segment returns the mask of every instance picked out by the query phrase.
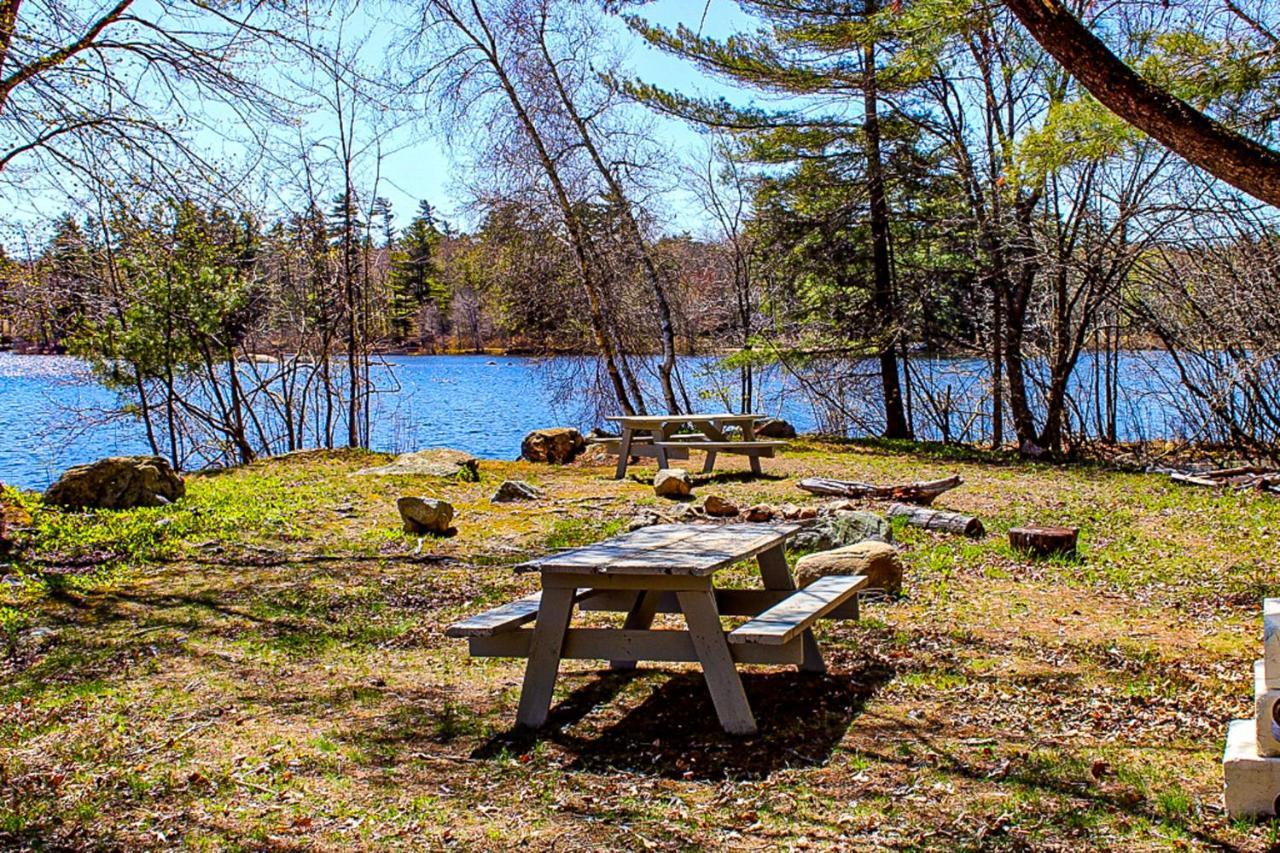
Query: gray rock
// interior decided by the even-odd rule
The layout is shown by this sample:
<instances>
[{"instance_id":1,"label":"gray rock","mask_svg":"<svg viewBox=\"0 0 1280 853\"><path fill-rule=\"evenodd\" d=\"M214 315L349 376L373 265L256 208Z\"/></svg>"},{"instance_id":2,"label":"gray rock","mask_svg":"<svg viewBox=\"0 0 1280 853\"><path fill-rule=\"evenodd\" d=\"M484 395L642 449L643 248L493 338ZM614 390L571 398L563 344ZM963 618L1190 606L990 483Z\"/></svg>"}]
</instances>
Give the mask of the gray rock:
<instances>
[{"instance_id":1,"label":"gray rock","mask_svg":"<svg viewBox=\"0 0 1280 853\"><path fill-rule=\"evenodd\" d=\"M397 507L403 520L405 532L441 535L449 532L454 514L454 507L446 501L436 499L411 496L405 496L397 499Z\"/></svg>"},{"instance_id":2,"label":"gray rock","mask_svg":"<svg viewBox=\"0 0 1280 853\"><path fill-rule=\"evenodd\" d=\"M536 430L530 433L523 439L521 447L521 458L529 461L556 464L565 464L573 460L585 447L585 441L576 428L558 427Z\"/></svg>"},{"instance_id":3,"label":"gray rock","mask_svg":"<svg viewBox=\"0 0 1280 853\"><path fill-rule=\"evenodd\" d=\"M185 482L163 457L134 456L130 457L111 457L69 469L44 492L44 503L75 509L93 508L116 509L164 506L185 496Z\"/></svg>"},{"instance_id":4,"label":"gray rock","mask_svg":"<svg viewBox=\"0 0 1280 853\"><path fill-rule=\"evenodd\" d=\"M833 515L819 518L813 525L801 531L789 540L788 548L799 551L825 551L850 545L869 540L889 543L893 541L892 529L888 521L877 514L863 511L838 511Z\"/></svg>"},{"instance_id":5,"label":"gray rock","mask_svg":"<svg viewBox=\"0 0 1280 853\"><path fill-rule=\"evenodd\" d=\"M644 527L656 525L663 520L657 513L649 512L637 513L628 521L628 530L632 531L640 529Z\"/></svg>"},{"instance_id":6,"label":"gray rock","mask_svg":"<svg viewBox=\"0 0 1280 853\"><path fill-rule=\"evenodd\" d=\"M692 494L692 482L686 470L679 468L659 469L655 476L654 483L655 493L660 497L675 499L686 498Z\"/></svg>"},{"instance_id":7,"label":"gray rock","mask_svg":"<svg viewBox=\"0 0 1280 853\"><path fill-rule=\"evenodd\" d=\"M462 451L446 448L429 448L423 450L401 454L386 465L367 468L356 471L354 475L414 475L452 478L466 482L475 482L479 480L478 461L475 456Z\"/></svg>"},{"instance_id":8,"label":"gray rock","mask_svg":"<svg viewBox=\"0 0 1280 853\"><path fill-rule=\"evenodd\" d=\"M536 500L542 497L542 492L530 484L522 481L512 480L506 480L499 487L490 500L495 503Z\"/></svg>"},{"instance_id":9,"label":"gray rock","mask_svg":"<svg viewBox=\"0 0 1280 853\"><path fill-rule=\"evenodd\" d=\"M796 564L797 585L804 587L821 577L829 575L862 575L868 578L868 588L882 589L896 595L900 593L903 575L903 564L896 549L891 545L877 541L865 541L860 543L801 557Z\"/></svg>"},{"instance_id":10,"label":"gray rock","mask_svg":"<svg viewBox=\"0 0 1280 853\"><path fill-rule=\"evenodd\" d=\"M770 418L758 423L753 430L754 434L759 437L773 439L793 439L797 437L797 432L793 425L782 419Z\"/></svg>"}]
</instances>

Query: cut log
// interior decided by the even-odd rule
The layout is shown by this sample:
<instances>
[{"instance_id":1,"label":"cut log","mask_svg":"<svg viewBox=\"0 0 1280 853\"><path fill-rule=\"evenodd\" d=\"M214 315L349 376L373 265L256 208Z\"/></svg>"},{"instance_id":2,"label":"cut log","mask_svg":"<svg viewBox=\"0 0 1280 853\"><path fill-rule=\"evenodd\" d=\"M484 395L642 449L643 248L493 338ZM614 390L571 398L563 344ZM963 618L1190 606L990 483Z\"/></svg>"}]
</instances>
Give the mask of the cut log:
<instances>
[{"instance_id":1,"label":"cut log","mask_svg":"<svg viewBox=\"0 0 1280 853\"><path fill-rule=\"evenodd\" d=\"M846 481L824 478L806 478L798 483L799 488L815 494L854 498L867 498L900 501L928 505L940 495L961 485L964 481L958 474L943 479L885 486L853 481Z\"/></svg>"},{"instance_id":2,"label":"cut log","mask_svg":"<svg viewBox=\"0 0 1280 853\"><path fill-rule=\"evenodd\" d=\"M1061 554L1073 554L1076 550L1078 542L1078 527L1037 526L1016 527L1009 530L1009 541L1014 550L1030 553L1037 556L1047 556Z\"/></svg>"},{"instance_id":3,"label":"cut log","mask_svg":"<svg viewBox=\"0 0 1280 853\"><path fill-rule=\"evenodd\" d=\"M894 504L888 510L889 517L904 517L908 525L976 538L985 536L985 529L981 521L974 516L923 507Z\"/></svg>"}]
</instances>

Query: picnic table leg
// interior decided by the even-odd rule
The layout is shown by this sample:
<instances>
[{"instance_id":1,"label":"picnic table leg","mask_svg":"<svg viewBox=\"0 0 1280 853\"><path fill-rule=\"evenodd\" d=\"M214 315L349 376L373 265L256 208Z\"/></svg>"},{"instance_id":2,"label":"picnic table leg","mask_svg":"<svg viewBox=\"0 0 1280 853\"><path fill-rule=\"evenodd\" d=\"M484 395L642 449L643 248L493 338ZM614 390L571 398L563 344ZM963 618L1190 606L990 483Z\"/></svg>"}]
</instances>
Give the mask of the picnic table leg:
<instances>
[{"instance_id":1,"label":"picnic table leg","mask_svg":"<svg viewBox=\"0 0 1280 853\"><path fill-rule=\"evenodd\" d=\"M757 727L721 625L713 591L709 589L677 591L677 598L684 615L721 725L730 734L750 735L756 733Z\"/></svg>"},{"instance_id":2,"label":"picnic table leg","mask_svg":"<svg viewBox=\"0 0 1280 853\"><path fill-rule=\"evenodd\" d=\"M572 588L549 587L544 587L531 641L529 655L517 715L518 725L534 728L540 728L547 719L561 656L564 639L569 623L576 591Z\"/></svg>"},{"instance_id":3,"label":"picnic table leg","mask_svg":"<svg viewBox=\"0 0 1280 853\"><path fill-rule=\"evenodd\" d=\"M660 429L651 431L655 444L657 464L659 469L666 469L670 467L666 449L658 445L662 442L666 442L669 438L671 433L674 429L674 425L663 425Z\"/></svg>"},{"instance_id":4,"label":"picnic table leg","mask_svg":"<svg viewBox=\"0 0 1280 853\"><path fill-rule=\"evenodd\" d=\"M762 476L762 469L759 456L755 454L751 454L748 456L750 467L754 475ZM744 441L755 441L754 425L751 421L747 421L742 426L743 437Z\"/></svg>"},{"instance_id":5,"label":"picnic table leg","mask_svg":"<svg viewBox=\"0 0 1280 853\"><path fill-rule=\"evenodd\" d=\"M713 441L724 441L723 425L717 421L712 421L704 426L704 431L708 434L708 438ZM707 450L702 473L709 474L713 472L715 463L717 458L717 452L714 450Z\"/></svg>"},{"instance_id":6,"label":"picnic table leg","mask_svg":"<svg viewBox=\"0 0 1280 853\"><path fill-rule=\"evenodd\" d=\"M702 472L704 474L709 474L713 472L717 456L717 452L713 450L707 450Z\"/></svg>"},{"instance_id":7,"label":"picnic table leg","mask_svg":"<svg viewBox=\"0 0 1280 853\"><path fill-rule=\"evenodd\" d=\"M757 560L766 589L786 591L796 590L797 586L785 558L784 544L780 544L758 554ZM803 661L799 666L800 671L826 673L826 667L812 629L808 628L802 634Z\"/></svg>"},{"instance_id":8,"label":"picnic table leg","mask_svg":"<svg viewBox=\"0 0 1280 853\"><path fill-rule=\"evenodd\" d=\"M637 594L632 606L624 622L623 630L644 630L649 628L653 622L660 593L655 591L642 591ZM615 660L610 662L610 669L617 671L627 671L636 669L637 660Z\"/></svg>"},{"instance_id":9,"label":"picnic table leg","mask_svg":"<svg viewBox=\"0 0 1280 853\"><path fill-rule=\"evenodd\" d=\"M618 449L619 453L619 459L616 468L614 479L620 479L624 478L628 466L630 451L632 440L632 429L624 427Z\"/></svg>"}]
</instances>

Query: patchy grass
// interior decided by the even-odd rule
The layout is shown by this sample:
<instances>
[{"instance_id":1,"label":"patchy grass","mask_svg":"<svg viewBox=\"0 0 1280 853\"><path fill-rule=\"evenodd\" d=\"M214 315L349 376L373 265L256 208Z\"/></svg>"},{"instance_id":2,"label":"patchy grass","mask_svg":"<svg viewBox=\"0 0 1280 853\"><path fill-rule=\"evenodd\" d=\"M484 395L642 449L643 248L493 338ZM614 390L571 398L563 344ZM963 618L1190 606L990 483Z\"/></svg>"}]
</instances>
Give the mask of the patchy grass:
<instances>
[{"instance_id":1,"label":"patchy grass","mask_svg":"<svg viewBox=\"0 0 1280 853\"><path fill-rule=\"evenodd\" d=\"M1162 478L1087 466L1056 468L977 451L896 443L802 441L753 481L738 470L696 479L698 495L717 493L737 502L815 502L794 484L810 474L890 482L962 473L967 483L939 503L983 518L990 534L976 543L894 525L909 566L905 598L867 603L861 623L826 623L818 630L831 673L818 679L778 668L752 668L744 678L762 729L749 740L722 735L696 668L647 665L625 677L579 661L564 664L550 727L534 739L510 730L522 678L521 661L468 658L465 644L442 636L450 621L536 588L536 579L510 571L516 561L620 533L632 513L657 507L644 471L615 483L610 468L482 462L479 483L350 475L376 457L350 452L298 454L188 481L188 498L171 507L115 513L61 514L21 494L34 519L22 556L0 572L0 846L151 849L539 848L788 848L1035 849L1268 848L1278 827L1228 821L1220 808L1220 755L1227 719L1250 713L1250 663L1259 653L1259 598L1280 591L1275 555L1280 499L1180 487ZM1031 562L1006 547L1007 527L1032 521L1079 525L1080 558ZM446 497L457 506L457 537L424 540L401 533L393 499L408 492ZM487 497L508 476L537 481L549 496L535 503L491 505ZM725 582L747 582L750 568L734 567Z\"/></svg>"}]
</instances>

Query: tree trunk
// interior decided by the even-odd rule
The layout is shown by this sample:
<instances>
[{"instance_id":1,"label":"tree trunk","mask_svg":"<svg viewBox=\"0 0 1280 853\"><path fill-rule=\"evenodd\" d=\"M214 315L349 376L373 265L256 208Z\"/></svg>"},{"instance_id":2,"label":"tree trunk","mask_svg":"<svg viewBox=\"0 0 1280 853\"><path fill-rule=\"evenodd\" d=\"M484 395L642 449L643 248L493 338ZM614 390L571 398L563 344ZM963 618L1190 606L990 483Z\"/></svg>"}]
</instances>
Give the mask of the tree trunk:
<instances>
[{"instance_id":1,"label":"tree trunk","mask_svg":"<svg viewBox=\"0 0 1280 853\"><path fill-rule=\"evenodd\" d=\"M1280 154L1235 132L1139 76L1087 28L1058 0L1004 0L1004 4L1012 11L1041 46L1060 63L1101 103L1187 160L1229 184L1269 204L1280 206Z\"/></svg>"},{"instance_id":2,"label":"tree trunk","mask_svg":"<svg viewBox=\"0 0 1280 853\"><path fill-rule=\"evenodd\" d=\"M891 438L911 438L911 431L905 415L896 350L897 324L889 246L890 215L886 198L880 145L881 139L878 118L878 100L874 43L870 42L863 47L864 75L864 129L867 163L866 181L872 239L873 283L872 301L878 325L878 357L885 411L885 436ZM868 16L876 11L876 3L872 0L865 5Z\"/></svg>"}]
</instances>

